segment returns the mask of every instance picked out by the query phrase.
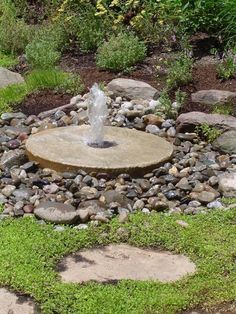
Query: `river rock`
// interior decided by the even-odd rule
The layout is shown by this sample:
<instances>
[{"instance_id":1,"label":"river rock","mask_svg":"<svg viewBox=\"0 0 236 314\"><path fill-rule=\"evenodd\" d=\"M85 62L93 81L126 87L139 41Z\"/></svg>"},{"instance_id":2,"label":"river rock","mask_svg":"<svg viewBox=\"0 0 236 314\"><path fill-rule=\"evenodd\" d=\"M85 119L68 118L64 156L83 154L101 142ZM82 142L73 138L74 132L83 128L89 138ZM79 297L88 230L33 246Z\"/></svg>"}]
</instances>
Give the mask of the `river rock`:
<instances>
[{"instance_id":1,"label":"river rock","mask_svg":"<svg viewBox=\"0 0 236 314\"><path fill-rule=\"evenodd\" d=\"M78 193L78 195L82 197L83 199L87 198L85 199L95 199L99 197L99 193L97 189L92 187L86 186L84 186Z\"/></svg>"},{"instance_id":2,"label":"river rock","mask_svg":"<svg viewBox=\"0 0 236 314\"><path fill-rule=\"evenodd\" d=\"M219 179L219 190L226 196L236 196L236 173L229 173L227 174L223 174L218 177Z\"/></svg>"},{"instance_id":3,"label":"river rock","mask_svg":"<svg viewBox=\"0 0 236 314\"><path fill-rule=\"evenodd\" d=\"M14 113L8 112L10 113L4 113L1 115L1 119L5 121L8 121L14 119L26 119L27 116L24 113L20 112L14 112L16 113L12 112Z\"/></svg>"},{"instance_id":4,"label":"river rock","mask_svg":"<svg viewBox=\"0 0 236 314\"><path fill-rule=\"evenodd\" d=\"M236 118L232 116L228 116L219 114L209 114L201 112L190 112L188 113L184 113L179 116L176 121L177 132L185 131L186 130L191 129L195 129L195 127L204 123L212 127L217 127L224 130L228 130L232 129L236 130Z\"/></svg>"},{"instance_id":5,"label":"river rock","mask_svg":"<svg viewBox=\"0 0 236 314\"><path fill-rule=\"evenodd\" d=\"M77 211L80 219L80 221L84 223L88 221L90 216L89 209L90 208L86 208L82 209L78 209Z\"/></svg>"},{"instance_id":6,"label":"river rock","mask_svg":"<svg viewBox=\"0 0 236 314\"><path fill-rule=\"evenodd\" d=\"M143 118L144 123L148 125L154 125L160 127L161 127L161 126L164 121L165 120L161 117L154 114L147 114L149 115L145 115Z\"/></svg>"},{"instance_id":7,"label":"river rock","mask_svg":"<svg viewBox=\"0 0 236 314\"><path fill-rule=\"evenodd\" d=\"M64 203L50 202L44 202L40 204L35 208L34 213L38 218L54 223L59 224L69 224L74 223L78 220L79 216L79 214L72 205L62 204Z\"/></svg>"},{"instance_id":8,"label":"river rock","mask_svg":"<svg viewBox=\"0 0 236 314\"><path fill-rule=\"evenodd\" d=\"M109 205L109 204L114 202L119 203L121 207L128 207L128 205L132 207L133 203L133 201L128 198L124 195L118 192L113 190L108 190L110 191L105 191L103 194L105 201L105 203Z\"/></svg>"},{"instance_id":9,"label":"river rock","mask_svg":"<svg viewBox=\"0 0 236 314\"><path fill-rule=\"evenodd\" d=\"M214 142L213 145L215 148L225 153L234 154L236 154L236 130L231 130L233 131L228 131L219 136Z\"/></svg>"},{"instance_id":10,"label":"river rock","mask_svg":"<svg viewBox=\"0 0 236 314\"><path fill-rule=\"evenodd\" d=\"M207 204L214 201L216 198L216 194L212 192L207 191L203 191L199 193L196 193L194 192L189 195L194 199L195 199L204 204Z\"/></svg>"},{"instance_id":11,"label":"river rock","mask_svg":"<svg viewBox=\"0 0 236 314\"><path fill-rule=\"evenodd\" d=\"M105 204L98 200L87 200L89 201L84 201L79 204L78 210L84 210L88 209L90 215L95 214L96 214L105 210L106 209Z\"/></svg>"},{"instance_id":12,"label":"river rock","mask_svg":"<svg viewBox=\"0 0 236 314\"><path fill-rule=\"evenodd\" d=\"M4 169L13 167L14 166L19 166L27 161L26 156L24 151L19 149L14 149L16 150L6 151L2 156L0 162L0 168Z\"/></svg>"},{"instance_id":13,"label":"river rock","mask_svg":"<svg viewBox=\"0 0 236 314\"><path fill-rule=\"evenodd\" d=\"M14 190L14 192L12 193L14 197L15 197L17 201L27 200L31 199L29 198L34 195L34 191L28 188L24 189L18 189Z\"/></svg>"},{"instance_id":14,"label":"river rock","mask_svg":"<svg viewBox=\"0 0 236 314\"><path fill-rule=\"evenodd\" d=\"M4 196L8 197L15 191L16 187L13 185L6 185L1 191L1 192Z\"/></svg>"},{"instance_id":15,"label":"river rock","mask_svg":"<svg viewBox=\"0 0 236 314\"><path fill-rule=\"evenodd\" d=\"M3 88L9 85L20 83L24 83L25 82L23 77L19 74L8 70L8 69L0 67L0 88Z\"/></svg>"},{"instance_id":16,"label":"river rock","mask_svg":"<svg viewBox=\"0 0 236 314\"><path fill-rule=\"evenodd\" d=\"M108 91L112 92L115 98L119 96L124 97L128 99L146 99L148 100L155 99L158 95L159 94L157 90L148 84L144 82L130 79L118 78L117 79L113 79L107 86Z\"/></svg>"},{"instance_id":17,"label":"river rock","mask_svg":"<svg viewBox=\"0 0 236 314\"><path fill-rule=\"evenodd\" d=\"M236 92L225 91L221 90L201 90L191 95L192 101L193 102L209 105L222 104L230 102L232 99L236 99Z\"/></svg>"},{"instance_id":18,"label":"river rock","mask_svg":"<svg viewBox=\"0 0 236 314\"><path fill-rule=\"evenodd\" d=\"M185 177L183 177L176 185L176 187L182 189L180 190L190 191L192 188L188 181L189 180Z\"/></svg>"}]
</instances>

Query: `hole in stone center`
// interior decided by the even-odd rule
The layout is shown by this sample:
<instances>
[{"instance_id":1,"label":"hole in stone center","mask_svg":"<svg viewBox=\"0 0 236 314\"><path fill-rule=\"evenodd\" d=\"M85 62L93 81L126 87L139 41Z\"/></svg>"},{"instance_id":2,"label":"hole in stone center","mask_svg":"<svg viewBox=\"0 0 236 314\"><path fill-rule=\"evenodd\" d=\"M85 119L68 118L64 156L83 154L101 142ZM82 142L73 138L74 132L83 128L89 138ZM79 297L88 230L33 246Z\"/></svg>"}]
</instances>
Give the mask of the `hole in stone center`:
<instances>
[{"instance_id":1,"label":"hole in stone center","mask_svg":"<svg viewBox=\"0 0 236 314\"><path fill-rule=\"evenodd\" d=\"M106 148L110 148L119 145L114 141L104 141L100 143L95 142L91 143L87 143L88 146L94 148L102 148L102 149Z\"/></svg>"}]
</instances>

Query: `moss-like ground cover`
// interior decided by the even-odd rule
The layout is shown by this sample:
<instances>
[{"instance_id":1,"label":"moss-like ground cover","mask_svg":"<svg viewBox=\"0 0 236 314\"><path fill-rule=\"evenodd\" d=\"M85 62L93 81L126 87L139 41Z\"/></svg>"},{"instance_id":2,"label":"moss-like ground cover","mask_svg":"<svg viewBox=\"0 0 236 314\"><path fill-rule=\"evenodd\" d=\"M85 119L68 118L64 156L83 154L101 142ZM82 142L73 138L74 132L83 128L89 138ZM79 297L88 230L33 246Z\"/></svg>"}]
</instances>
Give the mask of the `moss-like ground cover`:
<instances>
[{"instance_id":1,"label":"moss-like ground cover","mask_svg":"<svg viewBox=\"0 0 236 314\"><path fill-rule=\"evenodd\" d=\"M90 313L161 313L166 314L173 313L199 305L204 307L208 307L226 301L234 300L236 296L236 266L235 262L236 252L236 209L228 211L217 211L206 215L188 216L181 217L190 225L185 229L176 223L177 216L167 216L160 214L149 215L141 214L131 215L131 221L124 225L120 226L115 218L110 224L78 231L70 227L61 232L54 230L52 225L40 224L33 218L11 219L3 220L0 224L0 282L2 286L8 286L12 289L29 294L40 304L43 313ZM148 246L165 248L178 253L182 253L188 256L196 263L198 272L194 275L174 283L145 282L121 281L117 285L90 283L85 285L61 283L56 271L56 264L64 255L82 248L103 245L112 242L125 242L116 230L121 227L129 230L130 235L127 241L132 245L148 247Z\"/></svg>"}]
</instances>

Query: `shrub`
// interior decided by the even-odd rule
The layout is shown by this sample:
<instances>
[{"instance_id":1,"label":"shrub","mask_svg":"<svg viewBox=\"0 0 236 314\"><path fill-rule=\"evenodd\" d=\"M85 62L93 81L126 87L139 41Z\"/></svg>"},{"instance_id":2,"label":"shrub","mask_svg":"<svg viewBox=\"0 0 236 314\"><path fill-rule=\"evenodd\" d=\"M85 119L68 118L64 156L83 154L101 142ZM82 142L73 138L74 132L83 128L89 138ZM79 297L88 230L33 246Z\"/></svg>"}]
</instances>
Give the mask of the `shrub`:
<instances>
[{"instance_id":1,"label":"shrub","mask_svg":"<svg viewBox=\"0 0 236 314\"><path fill-rule=\"evenodd\" d=\"M54 45L50 42L44 41L39 41L34 40L33 42L29 44L26 48L26 56L27 60L32 67L35 68L53 68L60 58L61 54L56 50Z\"/></svg>"},{"instance_id":2,"label":"shrub","mask_svg":"<svg viewBox=\"0 0 236 314\"><path fill-rule=\"evenodd\" d=\"M104 39L106 35L107 31L109 27L106 22L107 22L107 18L102 18L98 16L95 16L95 12L90 10L91 11L88 10L76 18L76 23L78 23L78 29L76 33L76 37L78 41L79 47L81 51L86 52L92 51L97 49Z\"/></svg>"},{"instance_id":3,"label":"shrub","mask_svg":"<svg viewBox=\"0 0 236 314\"><path fill-rule=\"evenodd\" d=\"M224 80L227 80L236 76L236 45L235 47L226 51L223 57L222 63L218 65L217 70L218 77Z\"/></svg>"},{"instance_id":4,"label":"shrub","mask_svg":"<svg viewBox=\"0 0 236 314\"><path fill-rule=\"evenodd\" d=\"M192 71L193 59L186 54L182 53L181 52L178 59L174 61L171 62L168 69L167 80L167 88L170 89L176 88L180 86L184 85L192 81Z\"/></svg>"},{"instance_id":5,"label":"shrub","mask_svg":"<svg viewBox=\"0 0 236 314\"><path fill-rule=\"evenodd\" d=\"M113 36L98 49L96 60L97 66L103 69L107 69L115 71L129 71L133 65L140 61L144 59L146 55L146 48L145 44L141 41L134 35L131 33L121 33L117 36Z\"/></svg>"},{"instance_id":6,"label":"shrub","mask_svg":"<svg viewBox=\"0 0 236 314\"><path fill-rule=\"evenodd\" d=\"M26 46L32 37L34 32L34 28L28 25L21 19L17 19L16 15L16 11L14 6L9 0L5 0L0 2L0 15L1 13L0 20L0 51L7 53L14 54L23 52Z\"/></svg>"},{"instance_id":7,"label":"shrub","mask_svg":"<svg viewBox=\"0 0 236 314\"><path fill-rule=\"evenodd\" d=\"M44 69L53 67L57 63L61 56L61 52L63 45L66 40L64 31L61 25L53 24L49 26L42 26L38 31L33 41L27 45L26 50L26 57L30 65L34 68L44 68Z\"/></svg>"}]
</instances>

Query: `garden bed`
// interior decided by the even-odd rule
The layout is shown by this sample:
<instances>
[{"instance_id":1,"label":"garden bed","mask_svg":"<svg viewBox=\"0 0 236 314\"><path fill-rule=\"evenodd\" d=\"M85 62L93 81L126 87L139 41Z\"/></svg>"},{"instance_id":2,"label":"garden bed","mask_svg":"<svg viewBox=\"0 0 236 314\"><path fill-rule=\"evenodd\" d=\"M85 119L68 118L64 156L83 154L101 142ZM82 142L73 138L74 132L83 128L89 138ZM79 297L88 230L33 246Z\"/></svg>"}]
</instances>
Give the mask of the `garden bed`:
<instances>
[{"instance_id":1,"label":"garden bed","mask_svg":"<svg viewBox=\"0 0 236 314\"><path fill-rule=\"evenodd\" d=\"M18 104L14 110L21 111L27 115L38 115L39 113L65 105L69 103L72 96L69 94L64 93L60 93L49 90L44 90L42 91L33 93L27 96L22 103Z\"/></svg>"}]
</instances>

